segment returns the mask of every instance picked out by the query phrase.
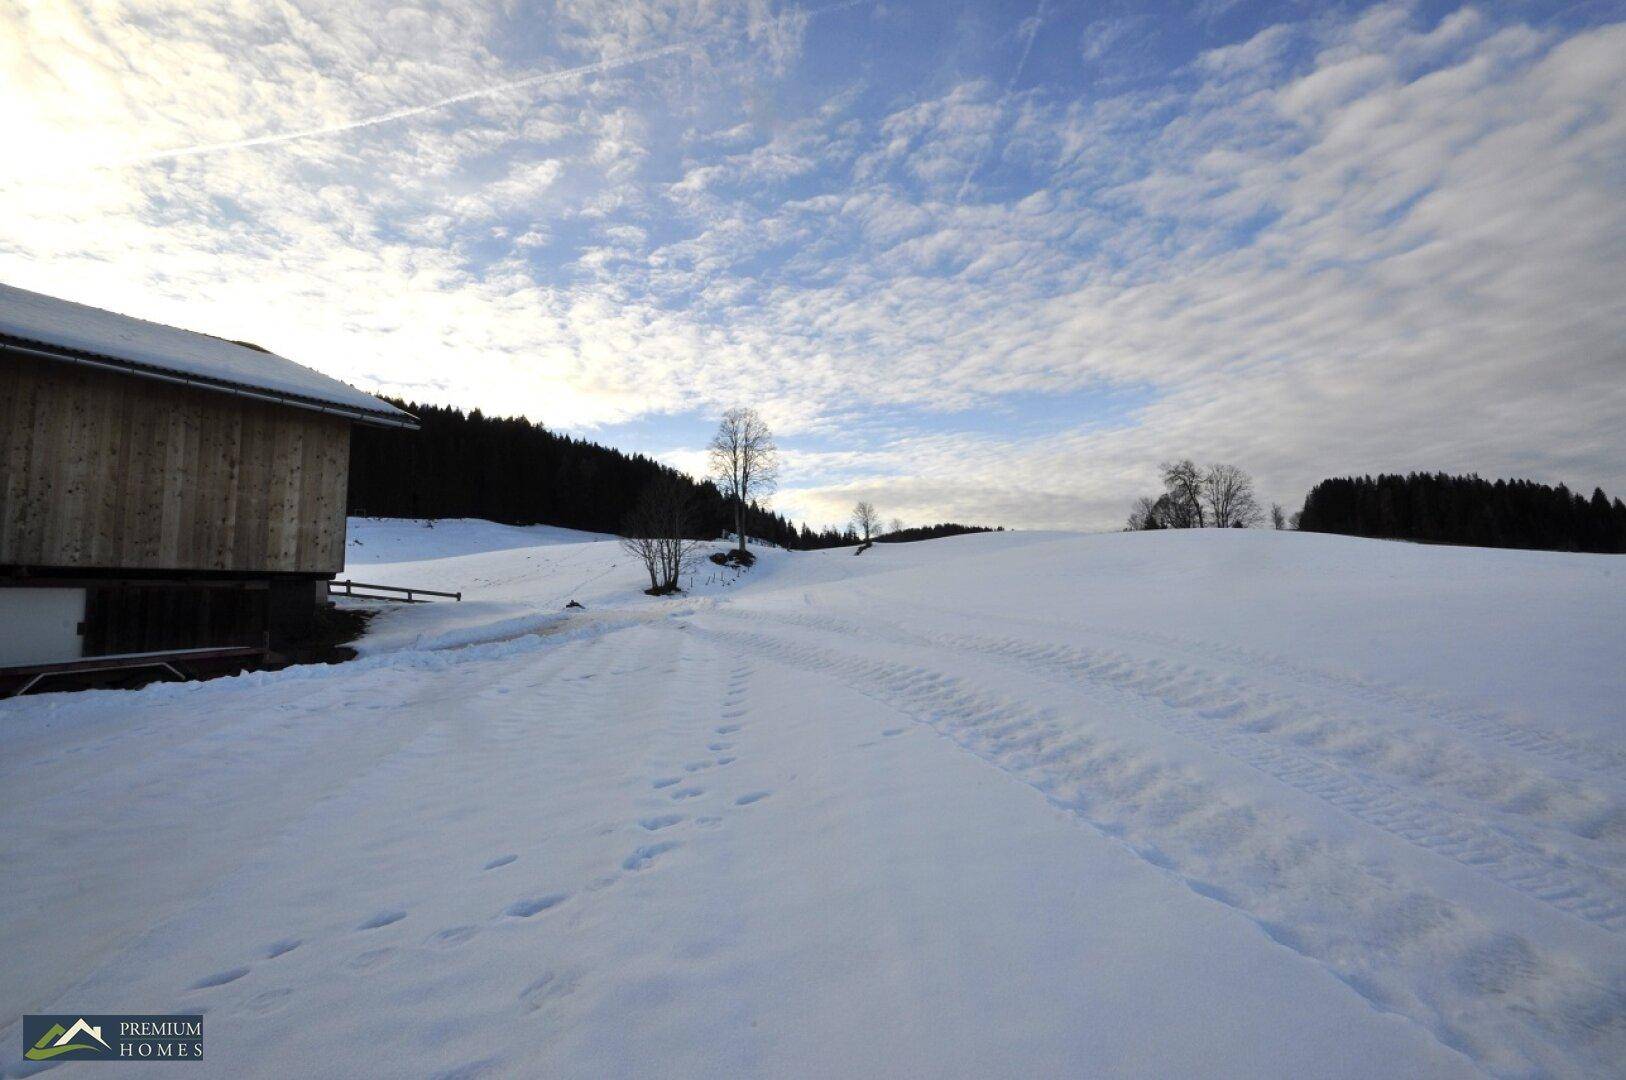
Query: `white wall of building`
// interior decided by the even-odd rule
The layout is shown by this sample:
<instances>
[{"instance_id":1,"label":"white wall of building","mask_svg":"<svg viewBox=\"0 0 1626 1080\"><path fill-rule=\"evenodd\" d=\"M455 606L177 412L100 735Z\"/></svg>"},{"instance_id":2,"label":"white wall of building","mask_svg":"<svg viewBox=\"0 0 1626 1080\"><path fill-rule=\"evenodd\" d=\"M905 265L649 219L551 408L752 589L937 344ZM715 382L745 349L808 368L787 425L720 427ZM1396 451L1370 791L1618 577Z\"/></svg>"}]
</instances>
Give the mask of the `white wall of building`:
<instances>
[{"instance_id":1,"label":"white wall of building","mask_svg":"<svg viewBox=\"0 0 1626 1080\"><path fill-rule=\"evenodd\" d=\"M76 659L82 656L83 642L79 627L85 617L86 590L82 588L0 588L0 667Z\"/></svg>"}]
</instances>

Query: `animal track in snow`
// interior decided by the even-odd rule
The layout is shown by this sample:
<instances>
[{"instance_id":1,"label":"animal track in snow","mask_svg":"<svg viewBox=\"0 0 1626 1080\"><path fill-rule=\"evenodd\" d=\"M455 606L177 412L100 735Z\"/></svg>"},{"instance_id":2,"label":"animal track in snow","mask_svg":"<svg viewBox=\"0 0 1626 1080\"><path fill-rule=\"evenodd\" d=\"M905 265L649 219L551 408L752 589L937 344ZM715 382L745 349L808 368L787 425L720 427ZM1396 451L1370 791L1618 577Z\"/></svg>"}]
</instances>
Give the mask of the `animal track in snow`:
<instances>
[{"instance_id":1,"label":"animal track in snow","mask_svg":"<svg viewBox=\"0 0 1626 1080\"><path fill-rule=\"evenodd\" d=\"M624 870L631 871L642 870L653 862L657 857L679 846L678 842L672 841L667 841L640 847L623 861L622 866Z\"/></svg>"},{"instance_id":2,"label":"animal track in snow","mask_svg":"<svg viewBox=\"0 0 1626 1080\"><path fill-rule=\"evenodd\" d=\"M292 988L275 988L263 992L253 997L246 1003L246 1007L252 1011L261 1013L269 1011L282 1003L292 996L293 992Z\"/></svg>"},{"instance_id":3,"label":"animal track in snow","mask_svg":"<svg viewBox=\"0 0 1626 1080\"><path fill-rule=\"evenodd\" d=\"M658 790L680 783L681 777L671 777L669 778L661 778L655 779L652 783L652 787Z\"/></svg>"},{"instance_id":4,"label":"animal track in snow","mask_svg":"<svg viewBox=\"0 0 1626 1080\"><path fill-rule=\"evenodd\" d=\"M389 960L398 951L393 947L386 946L380 948L369 950L355 956L348 962L348 966L357 971L366 971L377 967Z\"/></svg>"},{"instance_id":5,"label":"animal track in snow","mask_svg":"<svg viewBox=\"0 0 1626 1080\"><path fill-rule=\"evenodd\" d=\"M482 868L486 871L497 869L511 864L517 860L517 855L513 854L506 854L493 859Z\"/></svg>"},{"instance_id":6,"label":"animal track in snow","mask_svg":"<svg viewBox=\"0 0 1626 1080\"><path fill-rule=\"evenodd\" d=\"M406 910L386 910L378 913L357 927L358 931L363 931L381 928L403 920L407 915Z\"/></svg>"},{"instance_id":7,"label":"animal track in snow","mask_svg":"<svg viewBox=\"0 0 1626 1080\"><path fill-rule=\"evenodd\" d=\"M271 943L266 950L266 959L273 959L283 955L299 947L302 943L301 939L287 938Z\"/></svg>"},{"instance_id":8,"label":"animal track in snow","mask_svg":"<svg viewBox=\"0 0 1626 1080\"><path fill-rule=\"evenodd\" d=\"M576 974L553 972L549 971L538 978L518 994L519 999L529 1011L538 1011L550 1001L567 995L575 990L578 980Z\"/></svg>"},{"instance_id":9,"label":"animal track in snow","mask_svg":"<svg viewBox=\"0 0 1626 1080\"><path fill-rule=\"evenodd\" d=\"M733 801L736 806L744 806L752 804L767 798L771 793L767 791L757 791L741 795Z\"/></svg>"},{"instance_id":10,"label":"animal track in snow","mask_svg":"<svg viewBox=\"0 0 1626 1080\"><path fill-rule=\"evenodd\" d=\"M567 893L554 893L542 896L518 900L505 909L505 914L512 917L521 918L528 918L557 906L569 897Z\"/></svg>"},{"instance_id":11,"label":"animal track in snow","mask_svg":"<svg viewBox=\"0 0 1626 1080\"><path fill-rule=\"evenodd\" d=\"M436 931L429 939L430 943L449 946L462 944L478 933L478 928L474 926L464 925L446 928Z\"/></svg>"},{"instance_id":12,"label":"animal track in snow","mask_svg":"<svg viewBox=\"0 0 1626 1080\"><path fill-rule=\"evenodd\" d=\"M719 752L732 748L732 743L720 741L707 744L707 749L714 752Z\"/></svg>"},{"instance_id":13,"label":"animal track in snow","mask_svg":"<svg viewBox=\"0 0 1626 1080\"><path fill-rule=\"evenodd\" d=\"M738 724L730 724L720 726L714 729L717 734L724 735L730 734L739 731L742 726Z\"/></svg>"},{"instance_id":14,"label":"animal track in snow","mask_svg":"<svg viewBox=\"0 0 1626 1080\"><path fill-rule=\"evenodd\" d=\"M667 814L641 819L639 823L641 827L648 831L654 832L674 825L684 820L684 815L678 814Z\"/></svg>"},{"instance_id":15,"label":"animal track in snow","mask_svg":"<svg viewBox=\"0 0 1626 1080\"><path fill-rule=\"evenodd\" d=\"M702 795L705 792L703 788L690 787L680 789L672 793L671 798L675 801L684 800Z\"/></svg>"},{"instance_id":16,"label":"animal track in snow","mask_svg":"<svg viewBox=\"0 0 1626 1080\"><path fill-rule=\"evenodd\" d=\"M193 990L201 990L221 986L238 980L247 975L250 969L246 966L233 968L201 979L191 985L188 989Z\"/></svg>"}]
</instances>

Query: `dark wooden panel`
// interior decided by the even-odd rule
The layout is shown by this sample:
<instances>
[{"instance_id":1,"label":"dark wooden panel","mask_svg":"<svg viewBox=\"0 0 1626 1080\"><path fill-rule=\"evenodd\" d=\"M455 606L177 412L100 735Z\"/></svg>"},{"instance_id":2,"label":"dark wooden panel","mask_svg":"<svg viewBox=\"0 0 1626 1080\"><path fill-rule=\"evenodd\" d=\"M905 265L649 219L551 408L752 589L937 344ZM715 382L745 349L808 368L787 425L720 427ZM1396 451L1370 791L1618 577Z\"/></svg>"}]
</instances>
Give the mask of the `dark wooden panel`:
<instances>
[{"instance_id":1,"label":"dark wooden panel","mask_svg":"<svg viewBox=\"0 0 1626 1080\"><path fill-rule=\"evenodd\" d=\"M84 649L86 657L169 649L264 644L268 625L268 591L219 588L146 588L94 587L87 590Z\"/></svg>"},{"instance_id":2,"label":"dark wooden panel","mask_svg":"<svg viewBox=\"0 0 1626 1080\"><path fill-rule=\"evenodd\" d=\"M45 360L0 357L0 565L334 573L342 568L350 422L321 413Z\"/></svg>"},{"instance_id":3,"label":"dark wooden panel","mask_svg":"<svg viewBox=\"0 0 1626 1080\"><path fill-rule=\"evenodd\" d=\"M0 363L0 421L4 426L0 428L0 535L20 536L25 528L29 479L32 474L29 464L33 438L34 397L37 392L35 382L24 378L20 366Z\"/></svg>"}]
</instances>

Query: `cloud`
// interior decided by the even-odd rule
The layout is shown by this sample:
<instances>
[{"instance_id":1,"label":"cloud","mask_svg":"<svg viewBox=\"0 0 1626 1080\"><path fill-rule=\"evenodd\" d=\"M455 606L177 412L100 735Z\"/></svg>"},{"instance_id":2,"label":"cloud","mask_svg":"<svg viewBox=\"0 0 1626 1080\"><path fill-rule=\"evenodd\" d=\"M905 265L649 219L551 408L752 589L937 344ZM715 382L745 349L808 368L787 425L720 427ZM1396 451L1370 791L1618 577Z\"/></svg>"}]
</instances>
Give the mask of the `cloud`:
<instances>
[{"instance_id":1,"label":"cloud","mask_svg":"<svg viewBox=\"0 0 1626 1080\"><path fill-rule=\"evenodd\" d=\"M355 119L263 135L156 151L135 156L124 164L172 160L177 158L275 145L293 141L339 134L425 115L459 104L612 71L694 51L699 43L680 43L634 52L626 55L555 71L548 71L443 97L420 105L409 106Z\"/></svg>"},{"instance_id":2,"label":"cloud","mask_svg":"<svg viewBox=\"0 0 1626 1080\"><path fill-rule=\"evenodd\" d=\"M1064 11L1013 22L986 64L921 77L900 52L932 26L931 11L754 4L603 2L558 5L539 19L475 5L219 5L37 6L0 27L0 135L14 151L0 167L0 279L262 345L374 389L532 417L574 431L750 401L771 416L788 450L783 508L838 522L860 495L914 522L952 518L1021 526L1114 527L1167 456L1233 460L1256 472L1267 497L1294 502L1323 475L1436 467L1626 488L1626 315L1617 293L1626 258L1620 163L1626 150L1626 26L1540 27L1474 8L1425 22L1404 5L1249 28L1132 83L1088 81L1124 48L1146 67L1157 27L1141 17L1094 26L1079 82L1011 89L1012 46L1063 30ZM997 419L1027 400L1076 400L1077 415L1037 431ZM258 138L247 152L200 153L93 171L79 165ZM807 56L833 42L862 59L829 73ZM999 183L964 187L973 161Z\"/></svg>"},{"instance_id":3,"label":"cloud","mask_svg":"<svg viewBox=\"0 0 1626 1080\"><path fill-rule=\"evenodd\" d=\"M1023 40L1021 52L1004 89L1007 96L1014 90L1026 66L1039 32L1044 22L1046 5L1046 0L1039 0L1034 13L1019 25L1017 32ZM982 154L974 157L963 178L955 197L955 202L962 203L982 160Z\"/></svg>"}]
</instances>

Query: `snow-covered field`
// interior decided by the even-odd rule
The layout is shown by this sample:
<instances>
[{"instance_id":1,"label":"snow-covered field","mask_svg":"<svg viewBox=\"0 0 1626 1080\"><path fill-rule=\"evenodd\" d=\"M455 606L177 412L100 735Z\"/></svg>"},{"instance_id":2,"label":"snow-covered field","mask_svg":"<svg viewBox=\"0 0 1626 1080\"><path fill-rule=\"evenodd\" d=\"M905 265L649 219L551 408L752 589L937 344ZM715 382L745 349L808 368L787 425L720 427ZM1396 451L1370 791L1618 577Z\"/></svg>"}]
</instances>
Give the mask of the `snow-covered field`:
<instances>
[{"instance_id":1,"label":"snow-covered field","mask_svg":"<svg viewBox=\"0 0 1626 1080\"><path fill-rule=\"evenodd\" d=\"M132 692L53 695L0 703L0 1074L25 1075L18 1018L23 1012L205 1012L205 1063L187 1076L1620 1076L1626 1037L1626 558L1425 547L1272 532L985 535L851 552L771 553L740 579L706 565L689 597L653 601L613 540L556 529L355 521L350 577L464 591L465 603L392 608L378 618L357 662ZM118 1065L60 1066L111 1077Z\"/></svg>"}]
</instances>

